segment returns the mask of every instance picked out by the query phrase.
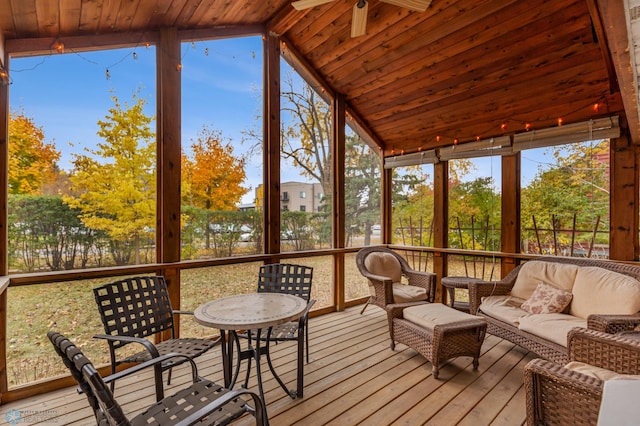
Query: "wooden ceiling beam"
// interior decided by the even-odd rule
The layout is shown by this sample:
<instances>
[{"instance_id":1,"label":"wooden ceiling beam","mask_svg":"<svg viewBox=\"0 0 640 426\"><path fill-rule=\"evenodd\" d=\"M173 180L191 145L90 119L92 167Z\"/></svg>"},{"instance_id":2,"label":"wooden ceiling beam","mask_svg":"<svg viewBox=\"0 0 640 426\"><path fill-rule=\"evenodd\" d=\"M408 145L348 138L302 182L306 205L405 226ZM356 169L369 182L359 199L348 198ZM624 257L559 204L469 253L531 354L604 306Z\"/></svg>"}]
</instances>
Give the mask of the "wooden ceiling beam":
<instances>
[{"instance_id":1,"label":"wooden ceiling beam","mask_svg":"<svg viewBox=\"0 0 640 426\"><path fill-rule=\"evenodd\" d=\"M299 11L292 7L290 3L288 2L281 8L267 21L266 25L267 31L272 32L278 35L282 35L288 32L296 23L302 19L312 11L312 8L301 11Z\"/></svg>"},{"instance_id":2,"label":"wooden ceiling beam","mask_svg":"<svg viewBox=\"0 0 640 426\"><path fill-rule=\"evenodd\" d=\"M433 108L428 104L417 107L407 111L398 111L391 107L385 117L369 121L374 129L379 132L384 132L405 124L415 123L417 116L424 116L419 122L419 126L437 127L439 121L452 126L457 122L476 116L495 117L499 119L506 120L510 118L512 109L522 106L530 109L531 115L535 116L535 111L541 108L539 94L546 93L546 104L560 105L565 102L575 99L581 99L584 103L584 108L588 109L609 93L608 86L608 81L601 70L592 71L592 67L583 65L564 70L551 76L548 81L537 85L531 85L527 80L500 89L475 95L471 93L468 98L457 98L455 102L446 103L439 108ZM575 84L578 80L581 84L593 86L591 91L599 95L589 99L585 99L585 93L575 91ZM573 111L564 111L558 107L558 117L571 113Z\"/></svg>"},{"instance_id":3,"label":"wooden ceiling beam","mask_svg":"<svg viewBox=\"0 0 640 426\"><path fill-rule=\"evenodd\" d=\"M59 40L63 42L66 48L72 49L75 51L93 51L97 50L139 46L147 42L154 44L158 41L158 32L145 32L135 33L129 32L127 33L113 33L101 35L81 36L71 36L59 37ZM7 52L14 57L44 55L51 54L52 50L52 44L57 38L48 37L46 38L12 39L6 41Z\"/></svg>"},{"instance_id":4,"label":"wooden ceiling beam","mask_svg":"<svg viewBox=\"0 0 640 426\"><path fill-rule=\"evenodd\" d=\"M441 78L449 76L458 76L462 78L466 75L475 76L482 63L490 62L501 68L506 68L509 64L503 59L510 56L525 60L532 56L543 57L552 48L567 44L567 32L572 36L570 42L580 41L575 32L585 33L584 22L570 17L576 13L559 6L550 5L543 13L526 25L522 25L522 13L526 13L526 3L521 2L509 9L511 18L499 24L491 16L488 29L479 33L477 28L472 26L461 29L460 38L451 38L428 44L420 49L416 48L402 56L372 58L363 65L359 65L366 73L348 69L336 70L337 75L346 75L339 83L342 90L356 98L361 92L375 90L380 86L389 82L388 76L393 76L395 83L408 80L417 73L428 73L434 75L429 79L425 79L425 83L430 84L432 78ZM327 67L321 67L319 72L328 73ZM410 40L403 40L404 44L411 45ZM562 25L562 33L555 28Z\"/></svg>"},{"instance_id":5,"label":"wooden ceiling beam","mask_svg":"<svg viewBox=\"0 0 640 426\"><path fill-rule=\"evenodd\" d=\"M626 17L624 7L628 3L617 0L597 0L597 7L607 38L608 49L611 56L621 93L632 143L636 145L640 144L640 117L638 105L639 95L635 74L632 66L633 62L631 57L634 47L629 40Z\"/></svg>"},{"instance_id":6,"label":"wooden ceiling beam","mask_svg":"<svg viewBox=\"0 0 640 426\"><path fill-rule=\"evenodd\" d=\"M553 85L555 81L567 78L566 69L579 69L598 60L600 54L597 49L579 52L573 47L558 51L563 55L555 61L551 60L543 65L537 64L537 60L525 61L521 64L498 69L493 72L486 70L473 74L481 76L477 78L466 77L463 81L461 77L456 78L444 79L441 84L435 84L425 87L418 82L408 85L404 88L389 89L384 91L385 95L385 101L391 102L395 105L394 112L396 114L420 107L433 109L459 102L466 102L484 94L495 93L528 80L541 79L540 90L547 89L541 84L546 83ZM365 110L368 118L373 121L387 115L390 108L379 101L380 97L369 97L359 102L367 106Z\"/></svg>"}]
</instances>

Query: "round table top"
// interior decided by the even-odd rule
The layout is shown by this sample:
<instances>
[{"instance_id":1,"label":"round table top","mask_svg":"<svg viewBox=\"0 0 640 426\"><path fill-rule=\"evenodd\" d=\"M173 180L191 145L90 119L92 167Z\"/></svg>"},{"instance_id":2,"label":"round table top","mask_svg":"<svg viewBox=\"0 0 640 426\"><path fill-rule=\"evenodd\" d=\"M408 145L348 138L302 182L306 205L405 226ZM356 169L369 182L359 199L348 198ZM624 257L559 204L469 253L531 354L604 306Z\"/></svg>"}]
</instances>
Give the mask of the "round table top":
<instances>
[{"instance_id":1,"label":"round table top","mask_svg":"<svg viewBox=\"0 0 640 426\"><path fill-rule=\"evenodd\" d=\"M230 296L210 301L196 308L194 315L196 322L205 326L226 330L245 330L271 327L300 318L306 308L307 304L305 300L296 296L280 293L251 293Z\"/></svg>"}]
</instances>

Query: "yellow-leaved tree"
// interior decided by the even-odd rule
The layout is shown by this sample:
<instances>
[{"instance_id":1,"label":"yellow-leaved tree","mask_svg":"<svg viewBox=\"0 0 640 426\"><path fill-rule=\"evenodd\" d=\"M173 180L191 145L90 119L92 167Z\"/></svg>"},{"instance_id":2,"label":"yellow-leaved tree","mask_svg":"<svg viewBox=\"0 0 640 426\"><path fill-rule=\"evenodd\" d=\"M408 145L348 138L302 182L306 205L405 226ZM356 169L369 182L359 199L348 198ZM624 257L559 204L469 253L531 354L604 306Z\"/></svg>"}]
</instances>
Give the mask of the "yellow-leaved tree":
<instances>
[{"instance_id":1,"label":"yellow-leaved tree","mask_svg":"<svg viewBox=\"0 0 640 426\"><path fill-rule=\"evenodd\" d=\"M23 111L11 113L9 117L9 143L8 190L10 194L42 195L46 186L55 182L58 172L57 162L61 154L56 150L54 145L45 143L43 130L34 123L33 119L27 116Z\"/></svg>"},{"instance_id":2,"label":"yellow-leaved tree","mask_svg":"<svg viewBox=\"0 0 640 426\"><path fill-rule=\"evenodd\" d=\"M183 202L188 205L209 211L231 211L237 209L237 205L248 190L242 184L246 177L245 166L245 159L234 156L233 147L230 143L223 143L221 132L209 128L205 125L199 134L197 140L192 141L191 149L192 155L182 155L182 172L183 176L182 195ZM210 238L211 224L208 219L205 227L206 249L210 248Z\"/></svg>"},{"instance_id":3,"label":"yellow-leaved tree","mask_svg":"<svg viewBox=\"0 0 640 426\"><path fill-rule=\"evenodd\" d=\"M145 100L134 94L131 104L121 105L117 97L112 95L114 105L103 120L97 121L100 128L97 134L104 140L94 149L85 148L86 155L74 155L74 168L70 177L72 184L72 194L63 198L72 207L81 209L81 221L89 228L103 231L108 235L110 248L114 261L118 265L129 264L132 254L135 254L135 263L141 263L140 250L142 241L153 239L155 226L156 192L156 156L154 140L155 135L150 126L153 118L144 113Z\"/></svg>"}]
</instances>

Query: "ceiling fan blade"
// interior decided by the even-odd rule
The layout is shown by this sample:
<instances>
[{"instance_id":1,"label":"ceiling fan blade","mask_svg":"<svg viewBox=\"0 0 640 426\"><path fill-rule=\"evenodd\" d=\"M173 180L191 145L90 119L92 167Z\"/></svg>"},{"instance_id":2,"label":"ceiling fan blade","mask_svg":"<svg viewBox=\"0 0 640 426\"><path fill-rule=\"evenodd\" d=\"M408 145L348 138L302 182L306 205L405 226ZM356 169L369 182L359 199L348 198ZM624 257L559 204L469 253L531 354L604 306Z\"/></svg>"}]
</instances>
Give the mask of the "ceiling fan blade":
<instances>
[{"instance_id":1,"label":"ceiling fan blade","mask_svg":"<svg viewBox=\"0 0 640 426\"><path fill-rule=\"evenodd\" d=\"M432 0L380 0L380 1L402 7L421 12L425 11L431 3Z\"/></svg>"},{"instance_id":2,"label":"ceiling fan blade","mask_svg":"<svg viewBox=\"0 0 640 426\"><path fill-rule=\"evenodd\" d=\"M353 11L351 27L351 37L354 38L366 34L367 15L368 9L368 2L360 0L353 6Z\"/></svg>"},{"instance_id":3,"label":"ceiling fan blade","mask_svg":"<svg viewBox=\"0 0 640 426\"><path fill-rule=\"evenodd\" d=\"M291 3L292 6L297 10L303 10L309 8L310 8L334 1L335 0L299 0Z\"/></svg>"}]
</instances>

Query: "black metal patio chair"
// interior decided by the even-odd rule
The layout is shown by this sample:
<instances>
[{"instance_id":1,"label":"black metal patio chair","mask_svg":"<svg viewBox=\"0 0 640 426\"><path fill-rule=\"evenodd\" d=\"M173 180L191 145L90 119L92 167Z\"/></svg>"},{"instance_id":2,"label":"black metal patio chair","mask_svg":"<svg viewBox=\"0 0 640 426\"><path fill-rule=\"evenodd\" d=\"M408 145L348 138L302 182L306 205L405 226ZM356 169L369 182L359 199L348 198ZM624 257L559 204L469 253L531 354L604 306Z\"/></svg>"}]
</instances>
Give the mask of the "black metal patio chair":
<instances>
[{"instance_id":1,"label":"black metal patio chair","mask_svg":"<svg viewBox=\"0 0 640 426\"><path fill-rule=\"evenodd\" d=\"M170 353L178 353L193 358L201 355L213 347L218 341L198 338L176 338L174 314L193 314L187 311L174 311L171 306L165 279L161 276L138 276L112 282L93 289L94 295L106 334L99 334L93 337L107 340L110 352L112 373L115 373L118 365L128 363L140 363ZM186 358L165 358L161 365L161 371L156 378L156 391L158 400L163 399L162 371L169 370L167 383L170 384L171 368L186 361ZM132 343L142 344L143 350L120 359L117 358L118 350ZM150 339L164 332L170 332L171 338L154 344ZM113 393L115 382L111 381L111 390Z\"/></svg>"},{"instance_id":2,"label":"black metal patio chair","mask_svg":"<svg viewBox=\"0 0 640 426\"><path fill-rule=\"evenodd\" d=\"M268 425L263 404L258 395L245 389L229 390L198 376L196 364L188 356L177 354L167 354L147 361L103 379L89 359L67 338L59 333L50 331L47 336L79 385L81 392L85 394L94 413L97 425L191 425L195 424L214 425L225 425L247 413L254 415L256 425ZM179 358L191 364L192 383L172 395L162 399L131 418L126 415L109 388L108 383L127 376L138 373L147 368L153 368L171 358ZM248 395L254 406L251 406L244 398Z\"/></svg>"},{"instance_id":3,"label":"black metal patio chair","mask_svg":"<svg viewBox=\"0 0 640 426\"><path fill-rule=\"evenodd\" d=\"M306 359L308 364L310 359L309 354L308 319L308 314L315 301L311 297L311 291L313 275L313 267L283 263L261 265L258 275L258 285L257 292L284 293L297 296L303 299L307 302L306 310L299 320L285 323L271 328L266 336L262 335L262 339L269 342L297 341L297 382L296 397L303 397L304 355L306 346ZM267 361L271 367L271 360L267 350ZM255 333L250 333L249 337L256 338ZM248 374L244 385L246 386L248 379Z\"/></svg>"}]
</instances>

